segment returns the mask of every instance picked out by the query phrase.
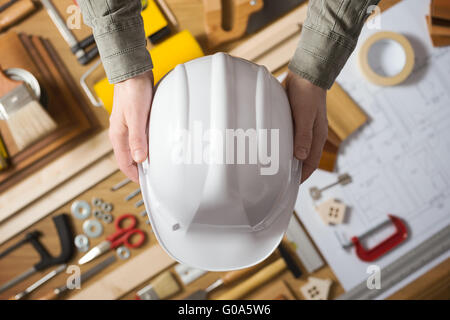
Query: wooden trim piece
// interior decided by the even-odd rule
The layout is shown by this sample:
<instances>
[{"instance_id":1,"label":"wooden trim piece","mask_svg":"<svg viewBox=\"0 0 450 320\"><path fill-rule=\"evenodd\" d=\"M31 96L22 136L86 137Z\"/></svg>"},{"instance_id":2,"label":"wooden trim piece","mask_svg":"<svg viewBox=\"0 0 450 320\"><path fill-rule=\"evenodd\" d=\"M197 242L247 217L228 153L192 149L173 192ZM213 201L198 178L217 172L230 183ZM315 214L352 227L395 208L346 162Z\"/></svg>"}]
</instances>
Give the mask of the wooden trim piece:
<instances>
[{"instance_id":1,"label":"wooden trim piece","mask_svg":"<svg viewBox=\"0 0 450 320\"><path fill-rule=\"evenodd\" d=\"M157 244L156 244L131 259L104 276L99 280L83 289L78 293L71 297L70 300L115 300L120 298L124 295L175 263L175 261Z\"/></svg>"},{"instance_id":2,"label":"wooden trim piece","mask_svg":"<svg viewBox=\"0 0 450 320\"><path fill-rule=\"evenodd\" d=\"M87 168L59 186L50 193L34 202L32 206L27 207L18 214L12 217L6 221L0 224L0 245L9 239L48 215L76 197L77 196L106 178L118 170L116 161L112 152L111 152Z\"/></svg>"},{"instance_id":3,"label":"wooden trim piece","mask_svg":"<svg viewBox=\"0 0 450 320\"><path fill-rule=\"evenodd\" d=\"M95 161L112 151L112 147L109 141L106 129L79 146L73 149L35 173L9 189L0 195L0 223L42 196L79 172L84 169Z\"/></svg>"},{"instance_id":4,"label":"wooden trim piece","mask_svg":"<svg viewBox=\"0 0 450 320\"><path fill-rule=\"evenodd\" d=\"M307 3L306 3L299 6L299 7L292 11L284 17L273 23L257 33L241 44L234 48L229 52L231 55L243 58L249 60L254 60L256 59L285 40L300 32L301 26L306 19L307 11Z\"/></svg>"}]
</instances>

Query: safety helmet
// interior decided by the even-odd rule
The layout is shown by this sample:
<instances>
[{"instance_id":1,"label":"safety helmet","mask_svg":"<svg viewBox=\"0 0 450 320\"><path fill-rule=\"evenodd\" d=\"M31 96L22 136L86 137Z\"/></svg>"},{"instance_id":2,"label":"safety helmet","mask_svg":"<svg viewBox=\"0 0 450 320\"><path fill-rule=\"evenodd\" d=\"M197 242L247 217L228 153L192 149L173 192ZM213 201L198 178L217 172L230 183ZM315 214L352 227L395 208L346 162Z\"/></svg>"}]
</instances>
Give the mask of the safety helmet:
<instances>
[{"instance_id":1,"label":"safety helmet","mask_svg":"<svg viewBox=\"0 0 450 320\"><path fill-rule=\"evenodd\" d=\"M149 158L139 165L139 177L144 203L155 235L166 252L176 260L187 265L208 271L224 271L249 267L265 259L277 248L287 228L297 196L301 172L301 163L293 156L293 123L289 103L283 87L263 66L222 53L210 55L177 66L159 83L154 96L149 122Z\"/></svg>"}]
</instances>

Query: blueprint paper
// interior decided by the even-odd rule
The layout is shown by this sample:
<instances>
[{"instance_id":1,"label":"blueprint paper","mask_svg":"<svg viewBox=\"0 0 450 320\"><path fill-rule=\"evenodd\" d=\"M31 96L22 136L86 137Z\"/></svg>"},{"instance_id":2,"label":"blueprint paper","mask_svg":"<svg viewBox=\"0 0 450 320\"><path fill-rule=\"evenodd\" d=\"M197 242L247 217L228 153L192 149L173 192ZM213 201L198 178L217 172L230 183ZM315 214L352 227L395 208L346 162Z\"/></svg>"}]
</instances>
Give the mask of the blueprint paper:
<instances>
[{"instance_id":1,"label":"blueprint paper","mask_svg":"<svg viewBox=\"0 0 450 320\"><path fill-rule=\"evenodd\" d=\"M332 188L324 192L321 200L314 202L308 193L311 186L322 187L336 181L337 174L318 170L301 186L295 209L297 214L306 227L325 258L345 289L349 290L367 279L367 267L372 264L385 267L446 226L450 224L450 48L433 48L430 42L425 20L429 7L429 1L417 0L404 0L381 15L381 30L372 30L365 26L361 34L358 46L337 80L341 85L369 116L370 122L364 126L341 148L337 165L339 173L348 172L354 180L351 184ZM416 55L414 71L406 82L395 87L380 87L370 84L360 73L357 64L358 47L372 34L380 31L394 31L404 34L411 42ZM406 220L409 230L409 239L391 252L373 263L362 262L356 256L353 249L343 250L335 234L348 238L362 233L386 218L389 212ZM338 198L349 206L345 223L337 226L326 226L312 207L329 198ZM392 229L381 231L366 244L371 246L390 233ZM425 265L421 273L428 269ZM409 277L408 282L415 278Z\"/></svg>"}]
</instances>

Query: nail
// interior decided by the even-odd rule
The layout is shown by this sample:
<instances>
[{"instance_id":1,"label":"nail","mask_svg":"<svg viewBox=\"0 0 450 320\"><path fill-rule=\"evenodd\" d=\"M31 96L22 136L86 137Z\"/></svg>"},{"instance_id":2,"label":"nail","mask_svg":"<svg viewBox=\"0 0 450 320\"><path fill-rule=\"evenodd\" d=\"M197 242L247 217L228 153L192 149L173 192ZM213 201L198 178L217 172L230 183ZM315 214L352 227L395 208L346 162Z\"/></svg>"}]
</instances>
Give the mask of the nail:
<instances>
[{"instance_id":1,"label":"nail","mask_svg":"<svg viewBox=\"0 0 450 320\"><path fill-rule=\"evenodd\" d=\"M143 150L142 149L138 149L134 151L133 155L134 161L139 162L141 162L145 160L145 154Z\"/></svg>"},{"instance_id":2,"label":"nail","mask_svg":"<svg viewBox=\"0 0 450 320\"><path fill-rule=\"evenodd\" d=\"M295 156L300 160L305 160L307 158L308 154L308 150L306 148L302 147L296 147L295 152Z\"/></svg>"}]
</instances>

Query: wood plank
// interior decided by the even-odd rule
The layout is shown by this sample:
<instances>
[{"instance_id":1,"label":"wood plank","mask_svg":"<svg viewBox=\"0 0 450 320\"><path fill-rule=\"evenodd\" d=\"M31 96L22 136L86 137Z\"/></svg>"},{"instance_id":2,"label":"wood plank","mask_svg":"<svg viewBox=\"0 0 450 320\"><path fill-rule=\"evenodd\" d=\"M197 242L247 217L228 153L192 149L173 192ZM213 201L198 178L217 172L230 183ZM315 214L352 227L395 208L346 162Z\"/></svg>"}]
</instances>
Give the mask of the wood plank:
<instances>
[{"instance_id":1,"label":"wood plank","mask_svg":"<svg viewBox=\"0 0 450 320\"><path fill-rule=\"evenodd\" d=\"M111 152L93 164L64 183L61 184L49 194L39 199L29 206L24 209L18 214L5 221L0 224L0 245L15 235L37 222L73 199L86 190L92 187L118 170L117 164L112 152Z\"/></svg>"},{"instance_id":2,"label":"wood plank","mask_svg":"<svg viewBox=\"0 0 450 320\"><path fill-rule=\"evenodd\" d=\"M278 20L247 39L242 43L228 52L232 55L249 60L254 60L256 59L285 40L300 32L301 24L305 21L307 12L307 3L304 3L281 19Z\"/></svg>"},{"instance_id":3,"label":"wood plank","mask_svg":"<svg viewBox=\"0 0 450 320\"><path fill-rule=\"evenodd\" d=\"M32 202L41 197L97 160L112 151L112 147L109 141L107 130L104 130L87 141L68 152L45 167L4 192L0 196L0 223Z\"/></svg>"},{"instance_id":4,"label":"wood plank","mask_svg":"<svg viewBox=\"0 0 450 320\"><path fill-rule=\"evenodd\" d=\"M114 300L118 299L141 284L175 263L175 261L158 245L154 245L140 254L104 276L100 279L71 297L70 300Z\"/></svg>"}]
</instances>

